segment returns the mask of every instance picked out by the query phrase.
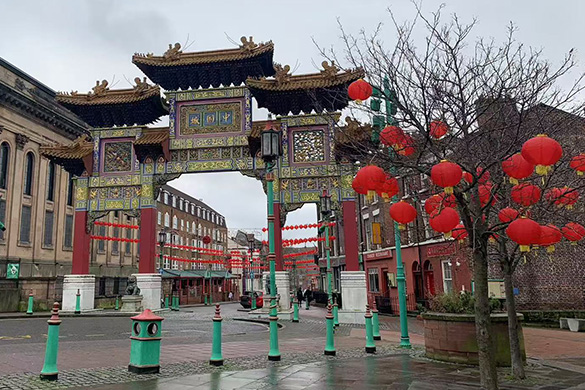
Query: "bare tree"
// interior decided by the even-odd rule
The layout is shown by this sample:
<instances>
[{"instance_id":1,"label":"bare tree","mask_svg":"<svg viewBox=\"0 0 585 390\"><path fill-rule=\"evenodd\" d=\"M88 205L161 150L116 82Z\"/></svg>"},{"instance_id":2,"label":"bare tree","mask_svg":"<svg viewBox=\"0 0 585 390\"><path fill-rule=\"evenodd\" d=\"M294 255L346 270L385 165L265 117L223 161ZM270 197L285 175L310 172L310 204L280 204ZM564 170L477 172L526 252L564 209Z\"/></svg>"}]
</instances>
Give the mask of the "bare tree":
<instances>
[{"instance_id":1,"label":"bare tree","mask_svg":"<svg viewBox=\"0 0 585 390\"><path fill-rule=\"evenodd\" d=\"M572 75L575 65L572 49L555 67L544 59L541 51L525 47L514 39L515 27L510 25L506 39L501 43L483 39L474 40L471 35L476 22L462 23L455 14L444 23L440 9L427 18L415 3L416 16L412 21L400 23L389 13L395 32L395 42L385 43L382 24L369 34L363 31L354 36L339 25L344 45L342 50L320 49L323 56L351 68L362 67L367 79L384 98L391 99L397 110L393 118L387 118L386 123L395 123L411 135L415 153L407 157L392 153L373 142L349 135L343 138L348 157L385 167L394 167L401 172L429 173L432 166L444 158L456 163L473 177L470 183L462 182L454 191L460 216L469 236L469 245L472 253L477 337L482 388L497 389L497 378L490 334L490 313L488 291L488 264L491 255L499 259L506 275L506 296L508 300L510 334L515 376L524 377L523 363L519 353L517 326L511 276L520 259L518 248L507 240L503 231L508 225L498 222L496 209L504 199L509 199L510 187L501 168L502 162L520 150L523 142L540 132L545 132L553 138L562 130L583 122L577 114L583 111L574 101L583 88L583 75L577 75L564 90L559 87L562 81ZM545 191L555 185L566 184L569 153L565 153L565 158L548 178L535 177L531 180ZM561 218L559 210L542 199L534 216L539 223L553 222ZM450 133L438 141L430 135L429 124L439 119L449 126ZM480 201L480 187L489 176L491 185L489 201ZM365 106L352 107L355 118L378 113ZM498 236L499 245L489 245L489 239ZM423 39L415 39L420 28L426 33ZM390 96L384 96L385 79L391 92ZM372 132L379 132L380 128L373 127Z\"/></svg>"}]
</instances>

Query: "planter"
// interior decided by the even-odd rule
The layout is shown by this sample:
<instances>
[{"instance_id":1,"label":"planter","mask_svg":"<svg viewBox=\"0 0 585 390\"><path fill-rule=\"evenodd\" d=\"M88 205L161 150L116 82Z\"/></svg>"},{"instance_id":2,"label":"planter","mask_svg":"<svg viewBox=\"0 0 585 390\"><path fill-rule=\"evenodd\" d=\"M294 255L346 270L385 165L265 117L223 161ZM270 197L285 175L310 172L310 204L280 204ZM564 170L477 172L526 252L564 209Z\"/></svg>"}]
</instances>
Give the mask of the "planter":
<instances>
[{"instance_id":1,"label":"planter","mask_svg":"<svg viewBox=\"0 0 585 390\"><path fill-rule=\"evenodd\" d=\"M429 312L421 314L424 321L426 356L433 359L457 363L478 365L478 349L476 336L475 315L440 313ZM506 313L491 315L491 331L492 341L494 345L495 359L498 366L511 366L510 348L508 334L508 321ZM524 360L526 359L521 322L523 318L522 314L517 314L519 323L519 334L521 351Z\"/></svg>"}]
</instances>

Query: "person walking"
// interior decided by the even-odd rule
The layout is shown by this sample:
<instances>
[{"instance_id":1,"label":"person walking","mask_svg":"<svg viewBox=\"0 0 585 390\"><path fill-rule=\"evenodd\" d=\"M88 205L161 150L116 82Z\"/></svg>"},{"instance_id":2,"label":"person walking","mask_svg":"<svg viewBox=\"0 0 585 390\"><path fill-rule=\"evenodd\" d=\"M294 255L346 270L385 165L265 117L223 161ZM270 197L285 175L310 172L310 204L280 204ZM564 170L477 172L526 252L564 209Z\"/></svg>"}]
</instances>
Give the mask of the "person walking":
<instances>
[{"instance_id":1,"label":"person walking","mask_svg":"<svg viewBox=\"0 0 585 390\"><path fill-rule=\"evenodd\" d=\"M233 294L231 290L228 295L229 302L230 301L234 300L233 299Z\"/></svg>"},{"instance_id":2,"label":"person walking","mask_svg":"<svg viewBox=\"0 0 585 390\"><path fill-rule=\"evenodd\" d=\"M300 287L299 287L297 291L297 298L299 305L301 305L303 300L303 293Z\"/></svg>"},{"instance_id":3,"label":"person walking","mask_svg":"<svg viewBox=\"0 0 585 390\"><path fill-rule=\"evenodd\" d=\"M310 307L310 302L312 298L312 293L310 289L306 289L304 293L304 298L307 302L307 308Z\"/></svg>"}]
</instances>

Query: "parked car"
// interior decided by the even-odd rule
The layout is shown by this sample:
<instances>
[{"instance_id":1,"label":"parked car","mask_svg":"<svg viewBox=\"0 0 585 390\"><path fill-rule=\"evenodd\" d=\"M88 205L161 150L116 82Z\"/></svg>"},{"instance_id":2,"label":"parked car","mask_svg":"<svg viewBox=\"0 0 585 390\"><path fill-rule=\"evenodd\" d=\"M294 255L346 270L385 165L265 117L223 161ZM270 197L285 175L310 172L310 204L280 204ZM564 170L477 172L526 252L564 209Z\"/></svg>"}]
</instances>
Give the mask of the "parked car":
<instances>
[{"instance_id":1,"label":"parked car","mask_svg":"<svg viewBox=\"0 0 585 390\"><path fill-rule=\"evenodd\" d=\"M251 295L252 293L249 291L245 291L241 296L240 301L241 305L246 309L251 308ZM259 291L254 291L253 296L254 294L254 296L256 300L256 308L262 308L263 306L263 292Z\"/></svg>"}]
</instances>

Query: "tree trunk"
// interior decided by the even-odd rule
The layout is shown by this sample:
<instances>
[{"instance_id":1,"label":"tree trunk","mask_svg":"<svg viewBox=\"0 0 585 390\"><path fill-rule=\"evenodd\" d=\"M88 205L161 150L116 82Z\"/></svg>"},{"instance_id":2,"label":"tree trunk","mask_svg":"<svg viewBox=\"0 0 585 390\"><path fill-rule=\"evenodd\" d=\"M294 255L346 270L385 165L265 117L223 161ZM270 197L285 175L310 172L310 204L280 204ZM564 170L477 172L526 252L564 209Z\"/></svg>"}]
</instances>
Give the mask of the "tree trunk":
<instances>
[{"instance_id":1,"label":"tree trunk","mask_svg":"<svg viewBox=\"0 0 585 390\"><path fill-rule=\"evenodd\" d=\"M515 301L513 289L512 274L512 269L509 263L507 261L504 265L504 274L505 294L508 317L508 325L510 348L511 355L512 375L518 379L525 379L524 360L523 362L520 346L518 327L518 321L515 306Z\"/></svg>"},{"instance_id":2,"label":"tree trunk","mask_svg":"<svg viewBox=\"0 0 585 390\"><path fill-rule=\"evenodd\" d=\"M488 291L488 274L487 249L485 248L475 248L474 253L474 286L476 335L478 346L479 368L482 388L490 390L498 390L497 374L494 356L492 340L490 333L491 324ZM482 243L487 245L487 242Z\"/></svg>"}]
</instances>

